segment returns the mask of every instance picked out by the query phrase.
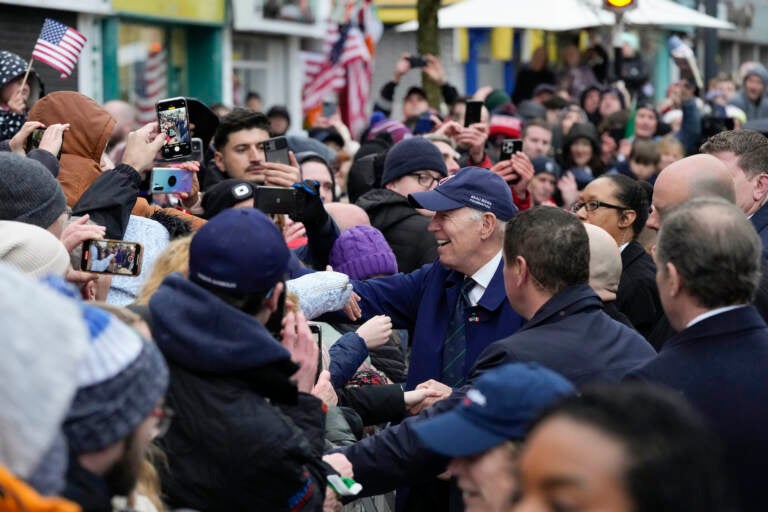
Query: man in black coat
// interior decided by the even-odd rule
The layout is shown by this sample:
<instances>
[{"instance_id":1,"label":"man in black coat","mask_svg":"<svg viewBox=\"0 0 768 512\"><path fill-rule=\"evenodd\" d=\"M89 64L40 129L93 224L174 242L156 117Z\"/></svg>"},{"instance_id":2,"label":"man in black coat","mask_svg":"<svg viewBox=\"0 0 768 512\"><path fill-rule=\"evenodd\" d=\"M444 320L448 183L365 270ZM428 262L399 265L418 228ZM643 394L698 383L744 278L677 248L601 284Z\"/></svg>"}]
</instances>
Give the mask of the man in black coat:
<instances>
[{"instance_id":1,"label":"man in black coat","mask_svg":"<svg viewBox=\"0 0 768 512\"><path fill-rule=\"evenodd\" d=\"M356 480L363 484L364 492L374 494L387 491L399 485L420 482L443 471L448 461L432 453L415 437L412 425L426 417L431 417L451 409L464 398L468 386L488 370L509 362L535 362L554 370L578 385L593 382L618 382L633 368L650 360L655 355L652 347L635 331L613 320L604 313L601 300L587 284L589 276L589 243L585 229L576 217L559 209L541 206L523 212L507 223L504 244L504 277L507 296L513 308L528 320L518 332L487 347L481 354L470 375L466 386L454 390L446 400L442 400L418 415L345 449L344 454L353 464ZM454 492L451 502L452 510L460 510L460 497ZM446 389L439 383L430 381L426 386L436 389Z\"/></svg>"},{"instance_id":2,"label":"man in black coat","mask_svg":"<svg viewBox=\"0 0 768 512\"><path fill-rule=\"evenodd\" d=\"M382 188L376 188L368 191L355 202L368 213L372 225L381 231L395 254L399 272L409 273L437 259L437 243L433 234L428 231L430 217L413 207L408 200L408 195L415 192L422 192L435 188L440 179L448 174L442 154L432 142L420 137L414 137L401 141L390 149L386 156L382 178Z\"/></svg>"},{"instance_id":3,"label":"man in black coat","mask_svg":"<svg viewBox=\"0 0 768 512\"><path fill-rule=\"evenodd\" d=\"M663 306L670 323L679 333L668 340L655 359L631 373L629 377L665 385L681 393L707 418L724 443L726 472L744 512L761 511L768 509L768 498L764 491L764 480L768 470L768 360L768 326L751 303L761 277L761 241L751 224L737 207L722 199L704 198L687 202L672 211L662 224L655 252L658 269L657 279Z\"/></svg>"},{"instance_id":4,"label":"man in black coat","mask_svg":"<svg viewBox=\"0 0 768 512\"><path fill-rule=\"evenodd\" d=\"M277 226L262 213L250 207L221 212L196 233L190 247L188 279L177 272L168 276L150 300L153 337L168 362L171 376L167 402L177 415L161 446L169 462L161 468L162 488L170 507L203 510L320 510L324 501L328 468L322 461L324 420L323 403L310 394L316 379L318 350L302 314L287 313L279 342L266 327L271 314L278 310L290 253Z\"/></svg>"}]
</instances>

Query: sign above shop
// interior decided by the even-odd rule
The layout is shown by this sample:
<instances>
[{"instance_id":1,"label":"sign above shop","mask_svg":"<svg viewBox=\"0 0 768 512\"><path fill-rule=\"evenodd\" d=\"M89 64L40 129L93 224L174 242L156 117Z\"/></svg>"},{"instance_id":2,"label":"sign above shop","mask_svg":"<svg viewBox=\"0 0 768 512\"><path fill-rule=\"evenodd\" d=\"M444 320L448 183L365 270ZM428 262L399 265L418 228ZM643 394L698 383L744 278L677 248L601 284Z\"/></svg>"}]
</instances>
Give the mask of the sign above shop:
<instances>
[{"instance_id":1,"label":"sign above shop","mask_svg":"<svg viewBox=\"0 0 768 512\"><path fill-rule=\"evenodd\" d=\"M125 13L178 22L193 22L211 24L223 24L225 20L225 0L208 0L204 1L192 0L159 1L154 0L112 0L112 8L119 13Z\"/></svg>"},{"instance_id":2,"label":"sign above shop","mask_svg":"<svg viewBox=\"0 0 768 512\"><path fill-rule=\"evenodd\" d=\"M76 3L71 0L11 0L2 2L22 6L26 6L44 9L53 9L95 14L108 14L111 10L111 0L78 0Z\"/></svg>"},{"instance_id":3,"label":"sign above shop","mask_svg":"<svg viewBox=\"0 0 768 512\"><path fill-rule=\"evenodd\" d=\"M294 35L306 37L324 37L324 24L320 21L326 19L329 9L329 0L232 0L234 29L240 31L278 33L286 35Z\"/></svg>"}]
</instances>

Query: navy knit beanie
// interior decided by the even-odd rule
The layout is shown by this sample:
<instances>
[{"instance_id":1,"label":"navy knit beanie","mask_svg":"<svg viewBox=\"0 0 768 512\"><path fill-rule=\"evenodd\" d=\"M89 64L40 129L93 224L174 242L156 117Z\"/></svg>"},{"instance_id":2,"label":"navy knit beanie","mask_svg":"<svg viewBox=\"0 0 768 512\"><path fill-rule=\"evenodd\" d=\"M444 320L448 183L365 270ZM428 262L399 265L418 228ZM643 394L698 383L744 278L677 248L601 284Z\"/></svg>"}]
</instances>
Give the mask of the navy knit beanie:
<instances>
[{"instance_id":1,"label":"navy knit beanie","mask_svg":"<svg viewBox=\"0 0 768 512\"><path fill-rule=\"evenodd\" d=\"M382 178L382 185L389 183L405 175L418 171L436 171L444 177L448 174L441 152L431 142L421 137L412 137L395 144L388 152L385 160Z\"/></svg>"}]
</instances>

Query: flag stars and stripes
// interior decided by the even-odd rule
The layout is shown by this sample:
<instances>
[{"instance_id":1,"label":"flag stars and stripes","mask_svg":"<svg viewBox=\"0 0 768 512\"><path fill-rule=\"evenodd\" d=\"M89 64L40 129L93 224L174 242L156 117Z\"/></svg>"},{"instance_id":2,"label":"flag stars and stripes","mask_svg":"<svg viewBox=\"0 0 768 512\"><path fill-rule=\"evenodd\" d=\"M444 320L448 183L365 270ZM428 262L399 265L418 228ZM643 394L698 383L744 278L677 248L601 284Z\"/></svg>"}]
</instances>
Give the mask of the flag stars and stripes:
<instances>
[{"instance_id":1,"label":"flag stars and stripes","mask_svg":"<svg viewBox=\"0 0 768 512\"><path fill-rule=\"evenodd\" d=\"M33 50L32 57L37 60L47 64L61 73L61 78L65 78L71 75L76 65L79 56L86 42L86 37L76 30L52 19L46 17L42 30Z\"/></svg>"}]
</instances>

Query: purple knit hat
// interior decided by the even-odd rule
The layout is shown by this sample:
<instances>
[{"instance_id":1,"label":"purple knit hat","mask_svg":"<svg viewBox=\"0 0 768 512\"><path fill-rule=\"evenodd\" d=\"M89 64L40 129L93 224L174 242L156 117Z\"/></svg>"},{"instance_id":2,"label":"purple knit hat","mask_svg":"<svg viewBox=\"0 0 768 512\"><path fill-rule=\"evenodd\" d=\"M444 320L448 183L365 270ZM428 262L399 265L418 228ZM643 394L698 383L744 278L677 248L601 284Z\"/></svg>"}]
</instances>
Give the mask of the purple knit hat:
<instances>
[{"instance_id":1,"label":"purple knit hat","mask_svg":"<svg viewBox=\"0 0 768 512\"><path fill-rule=\"evenodd\" d=\"M397 264L395 256L383 235L378 229L369 226L359 225L348 229L342 232L334 244L329 256L329 262L335 271L347 274L351 279L360 280L381 274L388 275L397 273Z\"/></svg>"}]
</instances>

